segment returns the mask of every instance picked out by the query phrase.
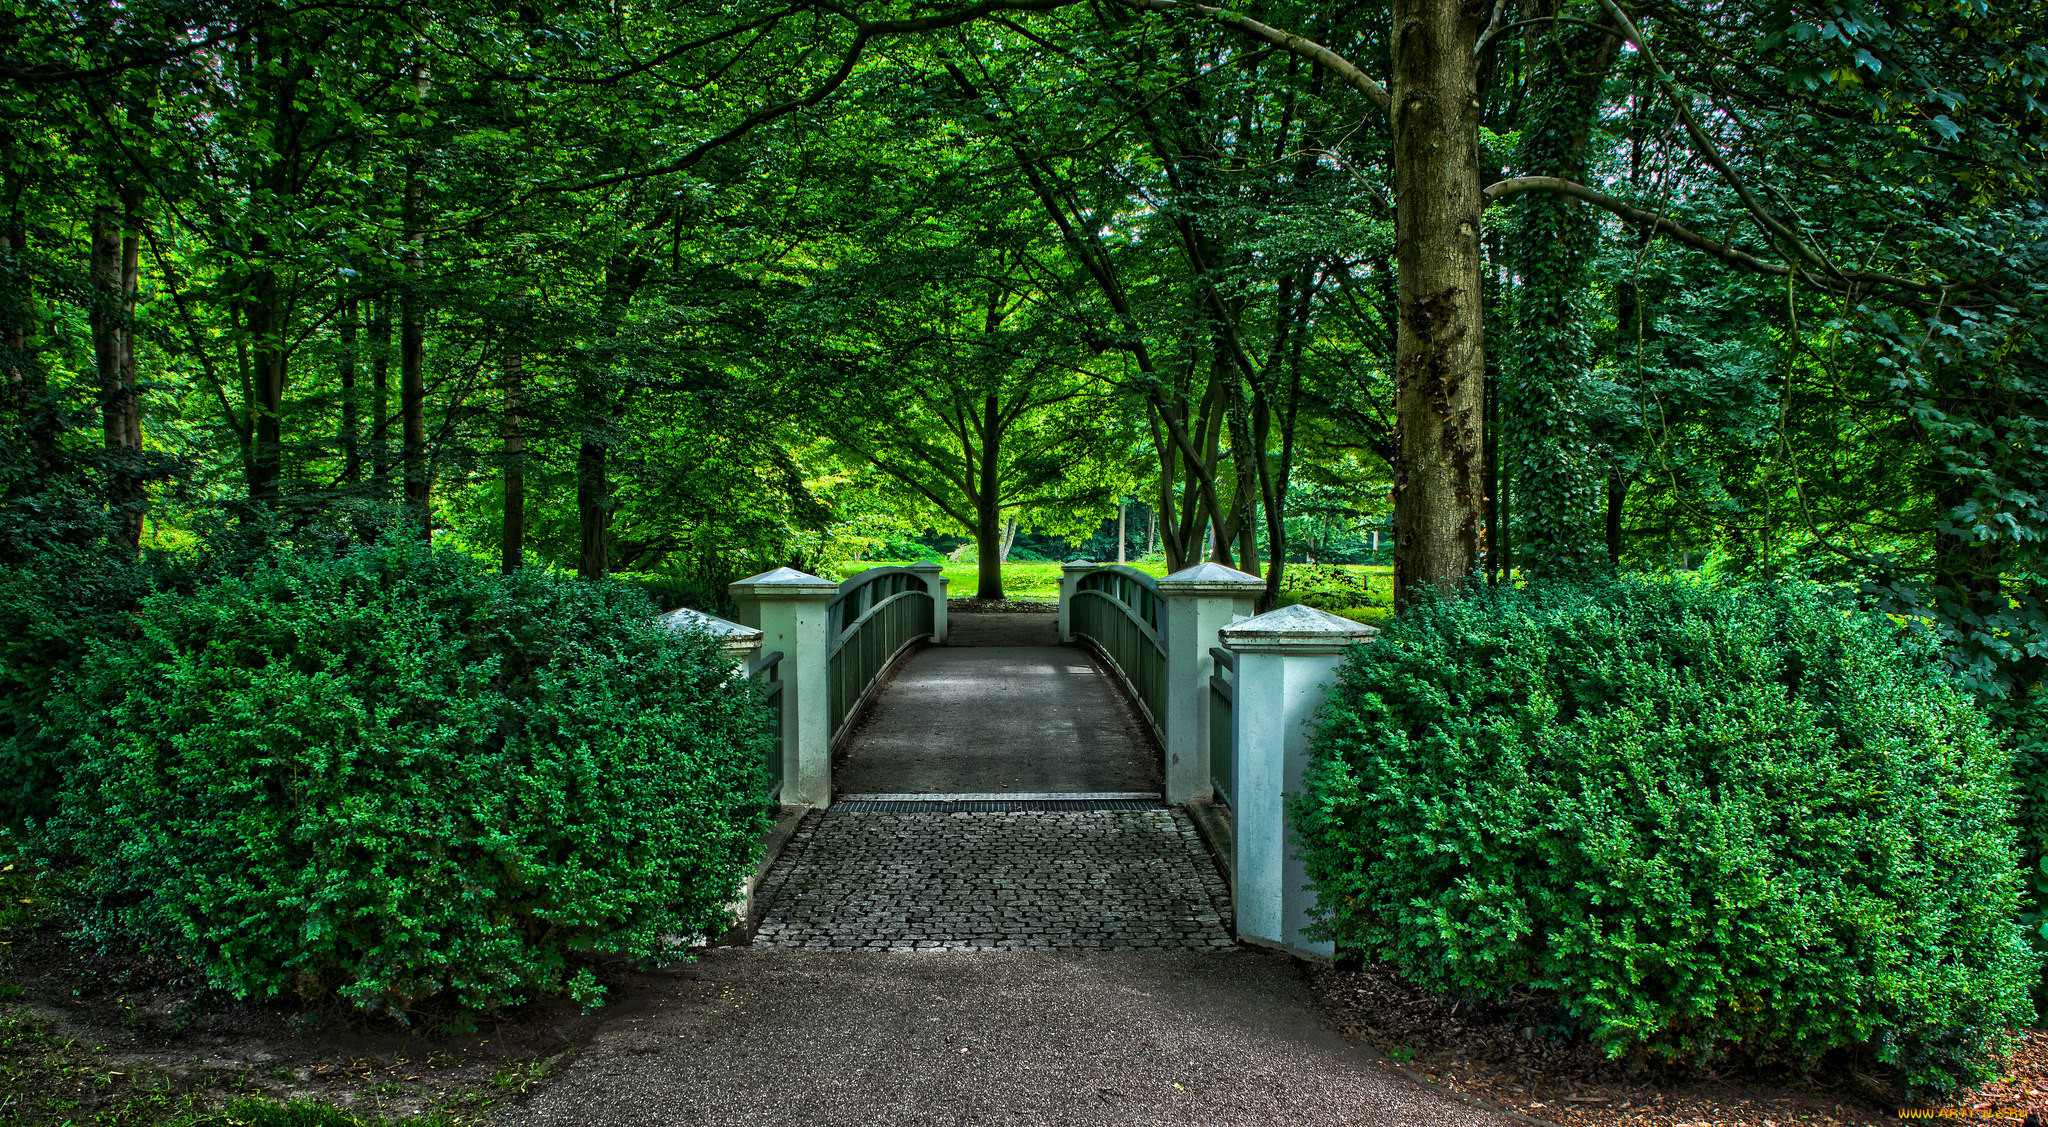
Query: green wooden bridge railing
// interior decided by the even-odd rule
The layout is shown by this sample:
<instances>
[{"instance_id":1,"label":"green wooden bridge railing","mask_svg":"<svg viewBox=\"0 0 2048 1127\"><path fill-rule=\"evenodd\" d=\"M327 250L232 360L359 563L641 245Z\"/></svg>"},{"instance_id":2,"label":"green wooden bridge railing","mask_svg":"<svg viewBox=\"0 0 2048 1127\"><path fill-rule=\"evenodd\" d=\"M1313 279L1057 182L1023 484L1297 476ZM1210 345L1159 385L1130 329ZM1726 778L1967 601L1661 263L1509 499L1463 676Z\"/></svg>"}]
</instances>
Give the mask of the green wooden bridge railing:
<instances>
[{"instance_id":1,"label":"green wooden bridge railing","mask_svg":"<svg viewBox=\"0 0 2048 1127\"><path fill-rule=\"evenodd\" d=\"M1209 677L1208 710L1209 766L1215 801L1227 807L1232 806L1236 741L1236 730L1234 714L1237 659L1233 651L1213 646L1210 651L1216 672Z\"/></svg>"},{"instance_id":2,"label":"green wooden bridge railing","mask_svg":"<svg viewBox=\"0 0 2048 1127\"><path fill-rule=\"evenodd\" d=\"M748 671L748 675L761 685L771 716L771 741L767 755L769 781L765 794L766 800L772 803L779 800L785 773L785 682L781 679L782 651L774 651L759 657Z\"/></svg>"},{"instance_id":3,"label":"green wooden bridge railing","mask_svg":"<svg viewBox=\"0 0 2048 1127\"><path fill-rule=\"evenodd\" d=\"M905 567L878 567L858 574L841 583L838 595L828 604L826 632L829 666L831 740L835 745L894 659L912 645L935 634L936 605L923 577Z\"/></svg>"},{"instance_id":4,"label":"green wooden bridge railing","mask_svg":"<svg viewBox=\"0 0 2048 1127\"><path fill-rule=\"evenodd\" d=\"M1071 630L1075 637L1087 640L1102 654L1129 689L1156 736L1164 743L1166 708L1166 605L1151 576L1124 565L1106 565L1082 575L1074 585L1070 606Z\"/></svg>"}]
</instances>

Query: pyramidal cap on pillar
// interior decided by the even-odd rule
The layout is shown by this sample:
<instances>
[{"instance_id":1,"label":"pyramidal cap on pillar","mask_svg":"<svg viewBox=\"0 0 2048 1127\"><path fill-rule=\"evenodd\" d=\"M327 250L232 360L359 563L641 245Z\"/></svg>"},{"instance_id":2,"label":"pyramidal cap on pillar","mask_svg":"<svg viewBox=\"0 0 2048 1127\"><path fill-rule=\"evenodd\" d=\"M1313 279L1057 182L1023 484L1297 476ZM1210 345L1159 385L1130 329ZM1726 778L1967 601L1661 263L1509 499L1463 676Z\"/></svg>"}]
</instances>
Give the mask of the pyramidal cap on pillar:
<instances>
[{"instance_id":1,"label":"pyramidal cap on pillar","mask_svg":"<svg viewBox=\"0 0 2048 1127\"><path fill-rule=\"evenodd\" d=\"M1378 633L1377 628L1311 607L1299 604L1281 608L1224 627L1218 632L1223 645L1234 652L1269 653L1279 652L1308 654L1340 652L1350 645L1369 640Z\"/></svg>"},{"instance_id":2,"label":"pyramidal cap on pillar","mask_svg":"<svg viewBox=\"0 0 2048 1127\"><path fill-rule=\"evenodd\" d=\"M759 648L763 631L689 608L682 608L657 617L657 621L669 630L680 632L697 631L712 635L730 652L745 652Z\"/></svg>"},{"instance_id":3,"label":"pyramidal cap on pillar","mask_svg":"<svg viewBox=\"0 0 2048 1127\"><path fill-rule=\"evenodd\" d=\"M758 639L762 632L757 629L690 608L681 608L659 616L658 621L667 628L678 631L697 630L722 638L752 637Z\"/></svg>"},{"instance_id":4,"label":"pyramidal cap on pillar","mask_svg":"<svg viewBox=\"0 0 2048 1127\"><path fill-rule=\"evenodd\" d=\"M1159 592L1170 594L1239 594L1264 590L1265 582L1260 578L1210 560L1172 573L1155 581Z\"/></svg>"},{"instance_id":5,"label":"pyramidal cap on pillar","mask_svg":"<svg viewBox=\"0 0 2048 1127\"><path fill-rule=\"evenodd\" d=\"M749 598L758 600L799 599L829 597L838 594L840 584L788 567L781 567L728 584L728 591L736 599Z\"/></svg>"}]
</instances>

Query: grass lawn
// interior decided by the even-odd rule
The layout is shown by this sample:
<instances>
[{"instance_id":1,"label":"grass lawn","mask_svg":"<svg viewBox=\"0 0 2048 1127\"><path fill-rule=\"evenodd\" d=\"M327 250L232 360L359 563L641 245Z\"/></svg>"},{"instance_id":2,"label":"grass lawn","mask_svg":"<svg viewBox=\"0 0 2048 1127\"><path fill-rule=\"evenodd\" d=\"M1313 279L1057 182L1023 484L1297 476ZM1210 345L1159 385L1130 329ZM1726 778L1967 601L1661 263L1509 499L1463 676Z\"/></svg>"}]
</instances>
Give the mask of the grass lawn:
<instances>
[{"instance_id":1,"label":"grass lawn","mask_svg":"<svg viewBox=\"0 0 2048 1127\"><path fill-rule=\"evenodd\" d=\"M1284 574L1280 605L1303 603L1361 622L1376 622L1390 613L1392 567L1385 565L1289 564ZM1056 561L1012 561L1003 565L1005 594L1011 599L1057 601L1062 564ZM977 562L948 560L943 563L942 575L947 579L949 598L973 598L979 587ZM1131 562L1130 566L1155 576L1165 574L1164 558L1156 557ZM834 578L843 579L866 568L892 565L892 561L865 561L845 566ZM894 561L893 566L902 566L911 561Z\"/></svg>"}]
</instances>

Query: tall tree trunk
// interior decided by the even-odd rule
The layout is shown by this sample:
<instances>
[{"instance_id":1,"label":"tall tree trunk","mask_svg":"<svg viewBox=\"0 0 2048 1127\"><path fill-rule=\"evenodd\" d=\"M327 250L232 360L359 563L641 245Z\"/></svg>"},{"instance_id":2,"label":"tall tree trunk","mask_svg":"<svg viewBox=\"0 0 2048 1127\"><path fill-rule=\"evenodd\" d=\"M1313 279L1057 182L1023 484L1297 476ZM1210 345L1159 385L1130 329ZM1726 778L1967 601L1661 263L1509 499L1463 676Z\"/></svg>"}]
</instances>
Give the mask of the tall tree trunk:
<instances>
[{"instance_id":1,"label":"tall tree trunk","mask_svg":"<svg viewBox=\"0 0 2048 1127\"><path fill-rule=\"evenodd\" d=\"M1156 510L1165 527L1161 534L1161 549L1166 559L1168 574L1188 566L1190 562L1181 528L1187 509L1176 505L1176 491L1184 497L1189 493L1188 484L1180 481L1179 468L1182 461L1177 445L1171 442L1160 418L1165 412L1156 404L1148 404L1148 421L1151 425L1160 471L1156 483Z\"/></svg>"},{"instance_id":2,"label":"tall tree trunk","mask_svg":"<svg viewBox=\"0 0 2048 1127\"><path fill-rule=\"evenodd\" d=\"M406 192L407 232L406 280L401 296L400 357L401 376L400 397L403 448L402 457L407 512L419 525L420 535L431 543L432 521L424 412L424 359L425 305L422 287L424 280L424 249L418 168L409 173Z\"/></svg>"},{"instance_id":3,"label":"tall tree trunk","mask_svg":"<svg viewBox=\"0 0 2048 1127\"><path fill-rule=\"evenodd\" d=\"M425 242L422 176L425 165L425 153L415 150L406 169L404 213L406 253L405 284L401 297L400 355L401 375L402 454L407 510L420 527L420 535L431 544L432 530L430 479L424 414ZM416 58L412 68L417 111L423 120L424 108L432 83L424 62Z\"/></svg>"},{"instance_id":4,"label":"tall tree trunk","mask_svg":"<svg viewBox=\"0 0 2048 1127\"><path fill-rule=\"evenodd\" d=\"M108 408L118 391L120 363L118 333L119 278L118 273L120 235L111 206L102 204L94 209L89 236L90 257L88 274L91 290L91 301L88 318L106 429L111 446L114 432Z\"/></svg>"},{"instance_id":5,"label":"tall tree trunk","mask_svg":"<svg viewBox=\"0 0 2048 1127\"><path fill-rule=\"evenodd\" d=\"M1397 349L1397 428L1393 469L1396 519L1395 577L1397 609L1420 588L1458 589L1473 569L1484 500L1480 454L1483 437L1484 355L1479 235L1482 209L1478 139L1478 105L1473 54L1481 5L1455 0L1394 0L1391 107L1395 173L1400 319Z\"/></svg>"},{"instance_id":6,"label":"tall tree trunk","mask_svg":"<svg viewBox=\"0 0 2048 1127\"><path fill-rule=\"evenodd\" d=\"M508 355L504 363L505 389L504 409L501 418L501 437L504 460L504 493L501 544L501 570L508 573L522 567L523 561L525 487L524 472L524 432L525 368L523 356L515 351Z\"/></svg>"},{"instance_id":7,"label":"tall tree trunk","mask_svg":"<svg viewBox=\"0 0 2048 1127\"><path fill-rule=\"evenodd\" d=\"M977 576L977 599L996 601L1005 601L1002 567L1008 548L1001 506L1000 483L1001 420L997 396L987 395L983 405L976 500Z\"/></svg>"},{"instance_id":8,"label":"tall tree trunk","mask_svg":"<svg viewBox=\"0 0 2048 1127\"><path fill-rule=\"evenodd\" d=\"M30 456L36 465L46 467L55 463L59 454L54 415L46 401L47 373L29 347L35 319L34 299L26 270L10 269L0 273L6 284L0 290L0 406L18 415L26 433ZM11 266L13 257L27 250L26 231L18 212L11 211L0 222L0 261ZM17 185L10 180L7 185L10 203Z\"/></svg>"},{"instance_id":9,"label":"tall tree trunk","mask_svg":"<svg viewBox=\"0 0 2048 1127\"><path fill-rule=\"evenodd\" d=\"M288 364L282 299L272 257L274 249L269 231L260 218L255 220L247 240L244 334L250 343L251 362L244 406L250 422L249 494L257 504L275 504L283 488L282 403ZM281 91L281 68L276 68L280 23L256 22L252 52L237 52L235 62L243 69L241 79L252 96L256 119L268 123L267 135L259 142L268 157L278 158L291 133L291 97ZM247 190L269 196L269 209L281 208L291 195L288 160L273 159L266 178L250 180Z\"/></svg>"},{"instance_id":10,"label":"tall tree trunk","mask_svg":"<svg viewBox=\"0 0 2048 1127\"><path fill-rule=\"evenodd\" d=\"M338 363L341 394L341 426L339 442L344 458L343 482L351 487L361 483L362 461L359 440L360 431L359 400L357 387L358 359L359 301L352 295L344 301L339 328L341 354Z\"/></svg>"},{"instance_id":11,"label":"tall tree trunk","mask_svg":"<svg viewBox=\"0 0 2048 1127\"><path fill-rule=\"evenodd\" d=\"M1285 523L1285 503L1290 486L1295 449L1295 419L1298 406L1301 352L1298 344L1291 367L1289 395L1283 414L1280 460L1272 481L1262 488L1262 495L1266 497L1269 564L1266 575L1267 582L1260 609L1268 611L1277 607L1279 595L1284 583L1288 541ZM1305 344L1305 326L1300 343ZM1262 461L1262 474L1266 472Z\"/></svg>"},{"instance_id":12,"label":"tall tree trunk","mask_svg":"<svg viewBox=\"0 0 2048 1127\"><path fill-rule=\"evenodd\" d=\"M1605 537L1609 567L1619 567L1623 548L1623 521L1625 501L1628 483L1618 468L1610 468L1606 485L1606 506Z\"/></svg>"},{"instance_id":13,"label":"tall tree trunk","mask_svg":"<svg viewBox=\"0 0 2048 1127\"><path fill-rule=\"evenodd\" d=\"M130 255L135 250L132 238L124 241L123 228L111 205L101 205L94 209L90 234L90 280L92 299L89 321L97 374L108 485L108 501L114 521L113 543L132 552L138 548L143 514L139 470L140 423L133 383L134 373Z\"/></svg>"},{"instance_id":14,"label":"tall tree trunk","mask_svg":"<svg viewBox=\"0 0 2048 1127\"><path fill-rule=\"evenodd\" d=\"M282 486L283 461L281 415L287 363L278 312L279 298L275 273L262 266L253 272L246 312L246 332L252 340L252 400L247 407L253 423L249 488L251 499L266 503L278 500ZM251 239L250 246L259 262L270 252L268 237L259 234Z\"/></svg>"},{"instance_id":15,"label":"tall tree trunk","mask_svg":"<svg viewBox=\"0 0 2048 1127\"><path fill-rule=\"evenodd\" d=\"M1226 366L1217 374L1227 381L1226 404L1234 487L1228 518L1218 517L1228 531L1220 540L1218 562L1232 564L1227 551L1230 541L1236 541L1238 558L1233 565L1248 574L1261 575L1256 529L1258 521L1258 477L1264 452L1253 436L1241 380L1233 363L1219 353L1218 362ZM1215 343L1219 349L1227 347L1226 342L1220 339Z\"/></svg>"},{"instance_id":16,"label":"tall tree trunk","mask_svg":"<svg viewBox=\"0 0 2048 1127\"><path fill-rule=\"evenodd\" d=\"M1506 505L1499 450L1501 389L1497 381L1498 363L1496 350L1488 350L1485 360L1485 371L1491 393L1483 397L1484 438L1482 444L1482 487L1484 498L1484 571L1488 583L1497 584L1506 580L1510 533L1505 519ZM1489 264L1483 272L1483 309L1496 309L1501 288L1494 265L1500 261L1500 240L1497 233L1489 232L1486 237Z\"/></svg>"},{"instance_id":17,"label":"tall tree trunk","mask_svg":"<svg viewBox=\"0 0 2048 1127\"><path fill-rule=\"evenodd\" d=\"M589 420L586 424L577 459L577 494L580 536L578 573L581 578L596 581L609 573L609 528L612 504L608 482L607 451L602 439L594 430L599 420Z\"/></svg>"},{"instance_id":18,"label":"tall tree trunk","mask_svg":"<svg viewBox=\"0 0 2048 1127\"><path fill-rule=\"evenodd\" d=\"M999 509L995 505L993 495L985 492L978 506L975 532L977 555L977 600L1005 601L1002 571L1004 521Z\"/></svg>"},{"instance_id":19,"label":"tall tree trunk","mask_svg":"<svg viewBox=\"0 0 2048 1127\"><path fill-rule=\"evenodd\" d=\"M1118 507L1117 564L1127 564L1127 515L1128 507L1126 501L1120 497Z\"/></svg>"},{"instance_id":20,"label":"tall tree trunk","mask_svg":"<svg viewBox=\"0 0 2048 1127\"><path fill-rule=\"evenodd\" d=\"M392 462L388 431L391 417L389 373L392 336L391 297L388 291L372 299L369 338L372 350L371 367L372 382L371 397L372 418L370 428L372 492L381 503L391 498L390 481Z\"/></svg>"},{"instance_id":21,"label":"tall tree trunk","mask_svg":"<svg viewBox=\"0 0 2048 1127\"><path fill-rule=\"evenodd\" d=\"M123 321L118 329L120 356L120 391L116 405L122 422L120 447L123 456L114 468L115 500L120 509L118 528L121 544L131 551L138 550L149 499L144 483L142 416L136 319L139 301L141 245L144 221L141 192L132 189L124 193L124 221L121 251L119 312Z\"/></svg>"}]
</instances>

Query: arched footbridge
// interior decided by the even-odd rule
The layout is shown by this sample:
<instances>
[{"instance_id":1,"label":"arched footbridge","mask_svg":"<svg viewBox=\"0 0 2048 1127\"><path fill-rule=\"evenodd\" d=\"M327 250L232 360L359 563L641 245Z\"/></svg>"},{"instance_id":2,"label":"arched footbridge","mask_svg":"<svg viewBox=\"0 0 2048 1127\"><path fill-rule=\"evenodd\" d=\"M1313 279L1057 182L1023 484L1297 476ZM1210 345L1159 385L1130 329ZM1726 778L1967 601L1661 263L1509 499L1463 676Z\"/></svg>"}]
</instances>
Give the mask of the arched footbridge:
<instances>
[{"instance_id":1,"label":"arched footbridge","mask_svg":"<svg viewBox=\"0 0 2048 1127\"><path fill-rule=\"evenodd\" d=\"M877 567L836 584L786 567L732 584L740 624L682 611L671 617L723 632L743 671L763 684L778 718L769 796L785 815L747 901L752 943L759 948L1147 948L1217 950L1245 942L1322 956L1328 948L1301 935L1313 902L1286 835L1284 796L1297 788L1316 705L1346 646L1368 638L1372 629L1304 606L1252 616L1260 579L1210 562L1159 579L1123 565L1066 564L1057 611L949 614L938 566Z\"/></svg>"}]
</instances>

